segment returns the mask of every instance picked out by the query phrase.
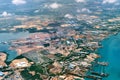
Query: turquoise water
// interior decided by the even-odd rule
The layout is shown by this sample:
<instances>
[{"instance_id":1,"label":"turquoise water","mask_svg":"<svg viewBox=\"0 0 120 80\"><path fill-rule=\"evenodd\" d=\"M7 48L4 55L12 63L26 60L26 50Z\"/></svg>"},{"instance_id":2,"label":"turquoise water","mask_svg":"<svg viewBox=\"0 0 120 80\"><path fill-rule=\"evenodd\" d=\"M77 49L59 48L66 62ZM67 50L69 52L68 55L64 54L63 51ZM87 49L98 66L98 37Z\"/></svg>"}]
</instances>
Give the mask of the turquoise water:
<instances>
[{"instance_id":1,"label":"turquoise water","mask_svg":"<svg viewBox=\"0 0 120 80\"><path fill-rule=\"evenodd\" d=\"M103 47L102 48L98 50L102 57L102 61L106 61L109 62L109 66L106 67L106 72L110 74L109 77L108 77L103 80L120 80L120 32L119 34L113 35L103 40L102 43Z\"/></svg>"}]
</instances>

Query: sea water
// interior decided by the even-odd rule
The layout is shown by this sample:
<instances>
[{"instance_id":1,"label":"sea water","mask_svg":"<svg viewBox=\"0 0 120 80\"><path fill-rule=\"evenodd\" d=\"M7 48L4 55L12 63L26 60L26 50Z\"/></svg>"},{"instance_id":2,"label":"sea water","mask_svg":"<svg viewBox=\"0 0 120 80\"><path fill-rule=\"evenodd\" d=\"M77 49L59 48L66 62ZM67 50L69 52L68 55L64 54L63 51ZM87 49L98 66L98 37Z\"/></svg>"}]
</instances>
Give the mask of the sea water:
<instances>
[{"instance_id":1,"label":"sea water","mask_svg":"<svg viewBox=\"0 0 120 80\"><path fill-rule=\"evenodd\" d=\"M7 43L5 42L8 42L12 40L20 39L28 36L30 34L27 32L21 32L17 33L0 33L0 52L5 52L7 55L7 61L6 59L7 62L11 61L18 56L17 52L14 50L9 50L10 45Z\"/></svg>"},{"instance_id":2,"label":"sea water","mask_svg":"<svg viewBox=\"0 0 120 80\"><path fill-rule=\"evenodd\" d=\"M110 36L102 41L102 45L103 47L98 50L98 51L102 57L101 59L102 61L106 61L110 64L106 67L105 71L107 72L105 73L109 73L109 76L108 77L103 79L104 80L120 80L120 33L118 33L118 34Z\"/></svg>"}]
</instances>

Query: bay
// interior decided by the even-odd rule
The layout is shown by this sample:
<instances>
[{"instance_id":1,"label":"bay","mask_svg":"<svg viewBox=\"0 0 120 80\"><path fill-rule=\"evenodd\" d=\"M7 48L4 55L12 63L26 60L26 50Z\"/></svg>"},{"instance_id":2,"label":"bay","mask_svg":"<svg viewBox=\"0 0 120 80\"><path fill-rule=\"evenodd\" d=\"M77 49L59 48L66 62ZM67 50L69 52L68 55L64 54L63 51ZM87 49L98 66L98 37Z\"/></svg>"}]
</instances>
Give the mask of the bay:
<instances>
[{"instance_id":1,"label":"bay","mask_svg":"<svg viewBox=\"0 0 120 80\"><path fill-rule=\"evenodd\" d=\"M27 32L20 32L18 33L0 33L0 43L1 41L0 46L0 52L5 52L7 55L7 61L6 59L7 62L11 61L18 56L17 52L14 50L9 50L10 45L5 42L9 42L9 41L23 38L29 36L29 33Z\"/></svg>"},{"instance_id":2,"label":"bay","mask_svg":"<svg viewBox=\"0 0 120 80\"><path fill-rule=\"evenodd\" d=\"M98 51L102 57L101 60L102 61L106 61L110 64L106 67L106 73L107 73L111 74L106 78L103 80L120 80L120 33L118 33L118 34L110 36L102 41L102 45L103 47L99 49L98 50Z\"/></svg>"}]
</instances>

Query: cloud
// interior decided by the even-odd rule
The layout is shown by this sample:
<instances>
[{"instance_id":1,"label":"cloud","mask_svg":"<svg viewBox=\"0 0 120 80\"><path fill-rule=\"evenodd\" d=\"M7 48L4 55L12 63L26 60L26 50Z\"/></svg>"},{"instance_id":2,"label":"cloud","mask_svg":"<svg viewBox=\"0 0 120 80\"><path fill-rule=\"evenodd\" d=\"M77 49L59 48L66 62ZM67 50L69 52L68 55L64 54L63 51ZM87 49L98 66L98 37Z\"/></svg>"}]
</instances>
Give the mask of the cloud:
<instances>
[{"instance_id":1,"label":"cloud","mask_svg":"<svg viewBox=\"0 0 120 80\"><path fill-rule=\"evenodd\" d=\"M74 17L70 14L65 14L64 16L65 18L69 18L70 19Z\"/></svg>"},{"instance_id":2,"label":"cloud","mask_svg":"<svg viewBox=\"0 0 120 80\"><path fill-rule=\"evenodd\" d=\"M86 8L82 8L81 11L82 12L86 12L91 13L91 11L90 10Z\"/></svg>"},{"instance_id":3,"label":"cloud","mask_svg":"<svg viewBox=\"0 0 120 80\"><path fill-rule=\"evenodd\" d=\"M103 2L103 4L110 3L110 4L115 3L118 1L116 0L103 0L102 4Z\"/></svg>"},{"instance_id":4,"label":"cloud","mask_svg":"<svg viewBox=\"0 0 120 80\"><path fill-rule=\"evenodd\" d=\"M41 10L35 10L34 13L37 13Z\"/></svg>"},{"instance_id":5,"label":"cloud","mask_svg":"<svg viewBox=\"0 0 120 80\"><path fill-rule=\"evenodd\" d=\"M81 9L77 9L76 12L79 13L83 12L87 13L91 13L93 12L89 9L87 8L83 8Z\"/></svg>"},{"instance_id":6,"label":"cloud","mask_svg":"<svg viewBox=\"0 0 120 80\"><path fill-rule=\"evenodd\" d=\"M79 13L82 11L79 9L75 10Z\"/></svg>"},{"instance_id":7,"label":"cloud","mask_svg":"<svg viewBox=\"0 0 120 80\"><path fill-rule=\"evenodd\" d=\"M12 4L19 5L26 4L26 0L12 0Z\"/></svg>"},{"instance_id":8,"label":"cloud","mask_svg":"<svg viewBox=\"0 0 120 80\"><path fill-rule=\"evenodd\" d=\"M115 3L116 6L120 5L120 3Z\"/></svg>"},{"instance_id":9,"label":"cloud","mask_svg":"<svg viewBox=\"0 0 120 80\"><path fill-rule=\"evenodd\" d=\"M48 4L50 5L46 4L45 7L49 8L56 9L62 6L61 4L55 3L51 3L53 4Z\"/></svg>"},{"instance_id":10,"label":"cloud","mask_svg":"<svg viewBox=\"0 0 120 80\"><path fill-rule=\"evenodd\" d=\"M87 1L84 0L74 0L78 3L83 3Z\"/></svg>"},{"instance_id":11,"label":"cloud","mask_svg":"<svg viewBox=\"0 0 120 80\"><path fill-rule=\"evenodd\" d=\"M13 15L5 11L0 15L4 17L10 16Z\"/></svg>"}]
</instances>

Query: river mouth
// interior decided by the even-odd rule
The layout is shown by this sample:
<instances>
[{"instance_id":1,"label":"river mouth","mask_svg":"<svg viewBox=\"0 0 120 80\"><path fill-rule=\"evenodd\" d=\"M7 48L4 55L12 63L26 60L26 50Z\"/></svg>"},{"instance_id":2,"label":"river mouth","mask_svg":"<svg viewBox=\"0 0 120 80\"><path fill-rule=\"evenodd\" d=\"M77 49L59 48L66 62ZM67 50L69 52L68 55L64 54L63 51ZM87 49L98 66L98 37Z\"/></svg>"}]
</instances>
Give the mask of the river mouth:
<instances>
[{"instance_id":1,"label":"river mouth","mask_svg":"<svg viewBox=\"0 0 120 80\"><path fill-rule=\"evenodd\" d=\"M110 36L102 41L101 43L103 47L99 49L98 50L98 51L102 57L101 60L104 61L108 62L109 64L106 68L106 72L109 73L109 76L106 78L102 80L120 80L120 33L118 33L118 34Z\"/></svg>"}]
</instances>

